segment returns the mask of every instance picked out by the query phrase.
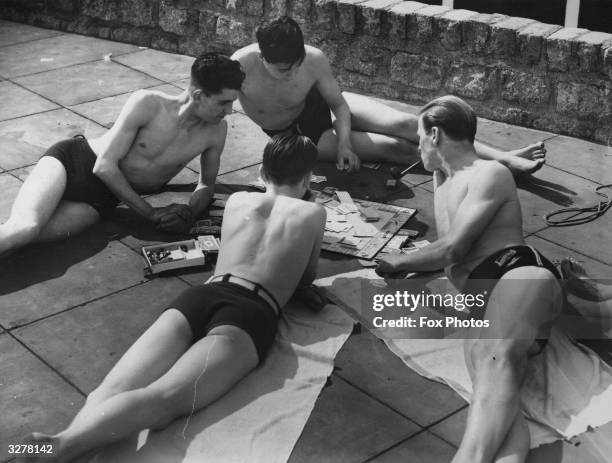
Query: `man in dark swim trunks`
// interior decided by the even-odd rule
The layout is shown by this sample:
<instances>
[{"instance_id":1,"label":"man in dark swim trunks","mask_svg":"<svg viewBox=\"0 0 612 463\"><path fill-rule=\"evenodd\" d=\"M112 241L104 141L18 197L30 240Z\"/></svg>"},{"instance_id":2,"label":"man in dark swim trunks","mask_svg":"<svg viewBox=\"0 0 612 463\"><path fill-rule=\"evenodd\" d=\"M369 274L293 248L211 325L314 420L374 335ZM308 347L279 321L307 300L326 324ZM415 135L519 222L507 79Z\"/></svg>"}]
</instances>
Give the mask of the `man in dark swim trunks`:
<instances>
[{"instance_id":1,"label":"man in dark swim trunks","mask_svg":"<svg viewBox=\"0 0 612 463\"><path fill-rule=\"evenodd\" d=\"M227 125L223 118L232 112L232 103L237 98L244 76L239 63L217 53L208 53L197 58L192 66L190 86L180 96L170 96L155 90L139 90L129 97L113 127L99 138L87 140L82 136L56 143L44 154L24 183L14 202L9 220L0 225L0 254L32 242L62 239L79 233L110 213L120 201L164 231L175 232L185 231L194 219L204 212L213 196L214 185L227 132ZM170 180L189 162L199 154L201 163L200 179L188 205L175 204L164 207L153 207L140 196L157 191Z\"/></svg>"},{"instance_id":2,"label":"man in dark swim trunks","mask_svg":"<svg viewBox=\"0 0 612 463\"><path fill-rule=\"evenodd\" d=\"M418 156L417 116L394 109L371 98L348 92L342 92L332 72L329 61L321 50L305 44L299 25L292 19L285 16L262 26L257 30L257 42L235 52L232 57L240 62L246 74L246 78L239 95L241 105L246 114L269 135L287 132L303 134L311 138L318 148L320 160L336 162L339 169L357 170L361 162L386 161L403 164L412 164ZM514 172L532 172L540 168L544 162L545 149L543 143L536 143L513 151L503 152L475 141L476 151L480 157L500 161ZM330 111L334 114L336 120L332 123Z\"/></svg>"},{"instance_id":3,"label":"man in dark swim trunks","mask_svg":"<svg viewBox=\"0 0 612 463\"><path fill-rule=\"evenodd\" d=\"M414 253L385 257L376 270L382 275L405 271L431 271L444 268L451 282L461 291L487 291L488 302L483 316L491 323L486 332L475 327L465 343L466 362L473 384L473 392L465 433L453 462L494 462L506 457L508 462L523 462L529 450L529 430L519 407L519 390L525 374L526 359L541 348L536 340L546 337L550 325L561 311L563 303L563 290L555 267L536 250L526 245L523 236L521 210L511 172L499 163L479 159L473 145L476 132L476 115L468 104L456 97L446 96L434 100L422 108L418 122L419 146L425 169L433 172L435 216L439 239Z\"/></svg>"},{"instance_id":4,"label":"man in dark swim trunks","mask_svg":"<svg viewBox=\"0 0 612 463\"><path fill-rule=\"evenodd\" d=\"M298 287L307 287L315 278L325 221L325 210L317 204L300 200L307 190L317 154L316 146L306 137L290 135L274 137L264 150L262 173L267 189L265 193L236 193L228 199L223 220L222 243L214 275L206 284L188 289L178 296L152 325L123 356L96 390L90 394L85 405L67 429L54 436L33 433L30 440L36 442L54 441L60 461L66 461L144 429L161 429L178 417L190 414L217 400L260 363L274 340L280 308L284 306Z\"/></svg>"}]
</instances>

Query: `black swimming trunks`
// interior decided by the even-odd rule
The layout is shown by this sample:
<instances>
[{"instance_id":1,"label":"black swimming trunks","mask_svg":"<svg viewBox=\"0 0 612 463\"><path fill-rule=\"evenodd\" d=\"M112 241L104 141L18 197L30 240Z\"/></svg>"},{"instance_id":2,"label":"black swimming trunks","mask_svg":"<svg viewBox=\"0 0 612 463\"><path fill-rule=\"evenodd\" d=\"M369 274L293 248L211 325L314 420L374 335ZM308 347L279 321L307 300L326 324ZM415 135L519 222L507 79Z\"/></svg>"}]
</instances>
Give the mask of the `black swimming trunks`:
<instances>
[{"instance_id":1,"label":"black swimming trunks","mask_svg":"<svg viewBox=\"0 0 612 463\"><path fill-rule=\"evenodd\" d=\"M193 334L193 342L198 341L208 334L213 328L223 325L231 325L243 329L252 339L256 348L261 363L274 340L278 325L278 316L269 303L255 292L237 284L225 281L219 281L189 288L182 292L168 307L178 310L185 316L189 323Z\"/></svg>"},{"instance_id":2,"label":"black swimming trunks","mask_svg":"<svg viewBox=\"0 0 612 463\"><path fill-rule=\"evenodd\" d=\"M49 148L43 155L55 158L61 162L65 169L67 174L66 187L62 199L71 201L84 202L95 208L102 217L108 216L112 212L119 202L117 198L99 178L92 173L97 158L85 138L81 134L76 137L58 142Z\"/></svg>"},{"instance_id":3,"label":"black swimming trunks","mask_svg":"<svg viewBox=\"0 0 612 463\"><path fill-rule=\"evenodd\" d=\"M503 275L511 270L522 267L530 266L534 266L548 269L558 280L562 280L562 276L556 267L544 256L531 246L524 245L508 247L496 252L484 260L471 272L464 292L468 294L479 294L483 296L485 302L484 306L486 309L491 294L497 282ZM547 339L536 339L541 350L547 343Z\"/></svg>"},{"instance_id":4,"label":"black swimming trunks","mask_svg":"<svg viewBox=\"0 0 612 463\"><path fill-rule=\"evenodd\" d=\"M326 102L320 94L316 86L313 86L306 96L304 108L298 117L285 129L275 130L261 129L271 137L278 134L287 132L307 136L316 144L317 144L322 134L327 130L333 127L331 116L330 109Z\"/></svg>"}]
</instances>

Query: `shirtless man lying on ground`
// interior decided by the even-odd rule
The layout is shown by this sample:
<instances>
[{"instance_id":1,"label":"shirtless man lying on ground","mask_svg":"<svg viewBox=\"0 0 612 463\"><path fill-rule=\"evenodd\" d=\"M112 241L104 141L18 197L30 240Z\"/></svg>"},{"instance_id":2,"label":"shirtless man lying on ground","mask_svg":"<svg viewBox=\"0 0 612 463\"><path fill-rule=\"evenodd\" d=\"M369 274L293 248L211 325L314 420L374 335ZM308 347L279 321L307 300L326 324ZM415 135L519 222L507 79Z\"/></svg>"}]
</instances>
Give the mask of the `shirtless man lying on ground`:
<instances>
[{"instance_id":1,"label":"shirtless man lying on ground","mask_svg":"<svg viewBox=\"0 0 612 463\"><path fill-rule=\"evenodd\" d=\"M315 278L325 221L325 211L321 206L300 199L308 189L311 172L317 156L316 147L306 136L275 136L266 146L263 157L262 177L267 185L266 193L235 193L228 200L223 218L221 247L214 275L205 284L187 289L174 300L154 323L123 356L99 386L89 396L84 406L67 429L51 437L34 432L28 442L54 442L59 456L56 461L66 461L145 429L161 429L177 418L201 409L220 397L263 361L275 337L279 313L297 288L308 286Z\"/></svg>"},{"instance_id":2,"label":"shirtless man lying on ground","mask_svg":"<svg viewBox=\"0 0 612 463\"><path fill-rule=\"evenodd\" d=\"M432 101L421 109L418 121L419 147L425 169L433 172L435 215L438 240L413 253L386 257L379 264L377 271L382 275L403 271L433 271L444 267L451 282L461 291L474 294L481 293L488 299L484 317L491 325L485 333L474 327L465 342L465 359L473 384L473 394L464 435L453 462L472 463L502 461L509 463L523 462L529 450L530 438L526 422L519 409L519 390L524 377L527 357L540 351L547 336L547 329L562 309L563 291L556 268L534 248L524 244L521 211L513 178L509 170L498 163L479 159L474 147L477 118L471 107L458 97L446 96Z\"/></svg>"},{"instance_id":3,"label":"shirtless man lying on ground","mask_svg":"<svg viewBox=\"0 0 612 463\"><path fill-rule=\"evenodd\" d=\"M257 42L235 52L232 57L240 62L246 74L246 78L239 94L239 100L245 113L269 135L287 132L303 134L311 138L318 148L320 159L337 163L339 169L357 170L361 162L382 161L411 165L418 157L416 147L418 141L416 116L396 110L368 97L341 91L326 57L322 51L311 46L305 46L301 29L293 19L285 16L259 28L257 32ZM517 173L535 171L543 165L546 150L543 143L538 143L513 151L503 152L476 142L475 147L478 157L497 160ZM330 108L336 120L332 123Z\"/></svg>"},{"instance_id":4,"label":"shirtless man lying on ground","mask_svg":"<svg viewBox=\"0 0 612 463\"><path fill-rule=\"evenodd\" d=\"M184 232L205 209L211 201L228 125L222 119L231 112L244 78L239 63L215 52L199 56L192 65L190 86L180 96L170 96L158 91L140 90L130 96L113 127L99 138L88 140L81 136L59 142L51 147L41 158L19 191L7 221L0 225L0 254L35 241L49 241L62 239L81 232L112 212L120 200L162 230L170 232ZM165 207L153 207L139 195L157 191L170 180L190 161L199 155L201 163L200 179L188 205L173 204Z\"/></svg>"}]
</instances>

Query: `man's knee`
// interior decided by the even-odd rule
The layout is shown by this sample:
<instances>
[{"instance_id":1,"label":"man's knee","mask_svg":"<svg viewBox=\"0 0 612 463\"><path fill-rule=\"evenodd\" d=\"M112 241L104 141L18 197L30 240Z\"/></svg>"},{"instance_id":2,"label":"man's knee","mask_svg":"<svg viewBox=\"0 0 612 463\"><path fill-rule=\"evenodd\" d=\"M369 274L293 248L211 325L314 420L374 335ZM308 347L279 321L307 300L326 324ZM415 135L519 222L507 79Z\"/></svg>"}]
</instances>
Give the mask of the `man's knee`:
<instances>
[{"instance_id":1,"label":"man's knee","mask_svg":"<svg viewBox=\"0 0 612 463\"><path fill-rule=\"evenodd\" d=\"M503 340L475 339L473 340L468 340L466 346L467 353L476 371L486 368L495 368L518 367L524 359L526 352L529 346L528 342L521 340L501 339Z\"/></svg>"}]
</instances>

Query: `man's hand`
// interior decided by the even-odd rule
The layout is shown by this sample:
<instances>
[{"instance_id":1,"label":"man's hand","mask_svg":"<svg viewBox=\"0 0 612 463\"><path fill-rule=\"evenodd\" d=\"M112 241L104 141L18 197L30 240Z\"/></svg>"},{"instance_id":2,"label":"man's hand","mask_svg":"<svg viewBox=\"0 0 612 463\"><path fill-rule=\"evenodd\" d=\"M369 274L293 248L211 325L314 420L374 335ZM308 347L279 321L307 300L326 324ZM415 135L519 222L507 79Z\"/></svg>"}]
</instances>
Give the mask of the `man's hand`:
<instances>
[{"instance_id":1,"label":"man's hand","mask_svg":"<svg viewBox=\"0 0 612 463\"><path fill-rule=\"evenodd\" d=\"M188 205L174 203L165 207L155 208L150 220L156 225L156 228L162 231L172 233L183 233L189 230L193 222L191 209Z\"/></svg>"},{"instance_id":2,"label":"man's hand","mask_svg":"<svg viewBox=\"0 0 612 463\"><path fill-rule=\"evenodd\" d=\"M376 269L377 274L383 277L389 276L403 271L402 264L406 256L403 254L391 254L386 256L382 259L378 261L378 265Z\"/></svg>"},{"instance_id":3,"label":"man's hand","mask_svg":"<svg viewBox=\"0 0 612 463\"><path fill-rule=\"evenodd\" d=\"M349 172L357 171L360 167L360 160L358 156L353 152L352 147L339 145L338 147L337 162L337 168L340 170L346 170Z\"/></svg>"}]
</instances>

